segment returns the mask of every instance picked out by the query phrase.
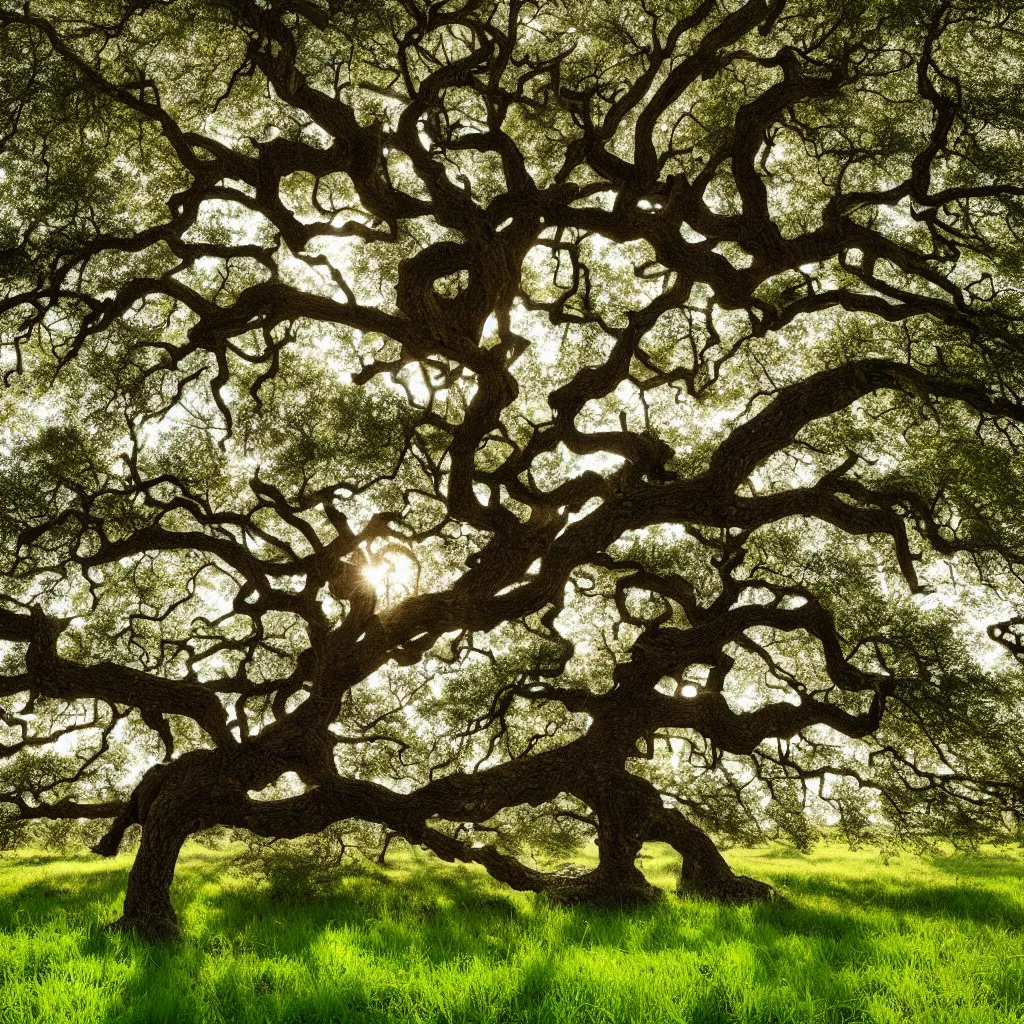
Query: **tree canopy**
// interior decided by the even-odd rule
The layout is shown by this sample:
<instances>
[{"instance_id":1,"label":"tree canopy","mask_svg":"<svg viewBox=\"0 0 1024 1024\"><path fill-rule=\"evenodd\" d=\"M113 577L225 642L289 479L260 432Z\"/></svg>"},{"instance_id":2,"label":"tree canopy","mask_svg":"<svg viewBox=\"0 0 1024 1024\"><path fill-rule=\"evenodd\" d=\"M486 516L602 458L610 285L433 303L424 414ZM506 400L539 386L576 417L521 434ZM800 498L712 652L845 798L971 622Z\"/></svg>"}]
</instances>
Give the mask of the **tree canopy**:
<instances>
[{"instance_id":1,"label":"tree canopy","mask_svg":"<svg viewBox=\"0 0 1024 1024\"><path fill-rule=\"evenodd\" d=\"M629 906L656 895L635 865L643 841L664 840L683 854L681 889L714 899L756 899L768 886L731 873L716 846L783 835L804 844L825 826L859 837L1019 838L1024 805L1024 435L1024 3L1004 0L29 0L0 7L0 830L11 842L41 821L102 823L96 852L115 854L129 826L142 825L121 925L159 936L175 927L168 889L185 838L218 825L276 838L368 825L558 900ZM541 870L531 853L561 854L594 839L601 859L596 870Z\"/></svg>"}]
</instances>

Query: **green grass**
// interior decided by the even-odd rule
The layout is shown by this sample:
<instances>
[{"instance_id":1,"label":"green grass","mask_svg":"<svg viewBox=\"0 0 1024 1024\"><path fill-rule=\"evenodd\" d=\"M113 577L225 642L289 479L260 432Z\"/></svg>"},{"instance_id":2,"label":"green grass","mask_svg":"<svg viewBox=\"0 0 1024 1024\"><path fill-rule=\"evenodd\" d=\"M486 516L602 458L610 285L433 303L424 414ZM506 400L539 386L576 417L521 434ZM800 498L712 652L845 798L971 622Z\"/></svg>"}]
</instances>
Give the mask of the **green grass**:
<instances>
[{"instance_id":1,"label":"green grass","mask_svg":"<svg viewBox=\"0 0 1024 1024\"><path fill-rule=\"evenodd\" d=\"M117 915L130 860L22 852L0 858L0 1022L239 1022L548 1022L881 1022L1024 1022L1024 857L1001 854L920 858L903 853L884 864L877 850L849 851L825 846L807 857L779 849L730 853L734 868L775 882L786 899L767 906L724 908L671 898L660 907L630 914L549 908L541 899L504 890L474 870L407 854L382 878L348 878L323 904L285 905L226 871L226 854L190 846L183 856L174 893L185 935L180 942L156 948L101 929ZM678 861L664 848L651 847L643 866L652 879L669 887Z\"/></svg>"}]
</instances>

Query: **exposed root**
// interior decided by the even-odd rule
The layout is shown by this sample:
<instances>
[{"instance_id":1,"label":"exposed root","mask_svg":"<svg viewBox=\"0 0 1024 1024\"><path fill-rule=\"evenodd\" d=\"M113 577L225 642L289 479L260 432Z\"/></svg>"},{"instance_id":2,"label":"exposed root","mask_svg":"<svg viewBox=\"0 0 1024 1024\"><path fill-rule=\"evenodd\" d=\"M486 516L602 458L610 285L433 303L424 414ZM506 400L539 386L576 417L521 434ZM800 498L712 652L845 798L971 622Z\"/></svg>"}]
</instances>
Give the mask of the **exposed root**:
<instances>
[{"instance_id":1,"label":"exposed root","mask_svg":"<svg viewBox=\"0 0 1024 1024\"><path fill-rule=\"evenodd\" d=\"M556 906L584 906L606 909L626 909L655 904L664 898L664 892L646 880L639 871L614 875L599 868L591 871L564 870L544 889L549 901Z\"/></svg>"},{"instance_id":2,"label":"exposed root","mask_svg":"<svg viewBox=\"0 0 1024 1024\"><path fill-rule=\"evenodd\" d=\"M769 884L747 876L739 875L729 875L710 878L687 878L681 877L676 892L680 897L695 897L725 904L738 905L774 899L775 891Z\"/></svg>"}]
</instances>

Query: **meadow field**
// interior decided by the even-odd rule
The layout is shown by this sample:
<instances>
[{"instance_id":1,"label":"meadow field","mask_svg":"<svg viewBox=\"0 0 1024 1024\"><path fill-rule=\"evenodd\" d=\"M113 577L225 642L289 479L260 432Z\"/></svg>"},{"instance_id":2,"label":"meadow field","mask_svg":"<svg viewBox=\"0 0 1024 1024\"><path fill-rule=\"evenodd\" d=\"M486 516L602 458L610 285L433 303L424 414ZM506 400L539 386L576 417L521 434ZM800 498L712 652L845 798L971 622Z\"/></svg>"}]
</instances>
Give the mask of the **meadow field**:
<instances>
[{"instance_id":1,"label":"meadow field","mask_svg":"<svg viewBox=\"0 0 1024 1024\"><path fill-rule=\"evenodd\" d=\"M342 879L326 899L288 902L229 870L230 852L194 846L185 851L173 894L184 932L178 942L156 947L102 930L117 915L130 859L20 851L0 857L0 1022L45 1024L325 1022L352 1024L526 1024L530 1022L644 1022L779 1024L783 1022L913 1022L921 1024L1024 1022L1024 856L995 850L974 856L881 855L878 850L823 847L806 856L781 848L729 852L733 867L775 883L781 899L756 907L726 908L670 898L654 909L630 913L555 909L536 897L505 891L478 871L407 851L385 870ZM651 846L643 866L650 877L670 889L678 862L669 850Z\"/></svg>"}]
</instances>

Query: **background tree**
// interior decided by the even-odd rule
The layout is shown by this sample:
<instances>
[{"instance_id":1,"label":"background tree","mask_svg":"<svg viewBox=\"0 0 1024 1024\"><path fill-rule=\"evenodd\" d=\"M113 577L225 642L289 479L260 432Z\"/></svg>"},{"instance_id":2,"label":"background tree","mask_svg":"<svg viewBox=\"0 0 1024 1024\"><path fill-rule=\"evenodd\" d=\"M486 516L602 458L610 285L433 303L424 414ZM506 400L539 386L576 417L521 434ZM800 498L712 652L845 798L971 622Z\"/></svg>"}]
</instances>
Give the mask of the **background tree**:
<instances>
[{"instance_id":1,"label":"background tree","mask_svg":"<svg viewBox=\"0 0 1024 1024\"><path fill-rule=\"evenodd\" d=\"M1024 7L996 0L497 0L32 0L0 9L0 336L2 340L0 798L9 838L36 820L103 820L97 853L114 854L130 824L143 826L120 926L161 936L176 926L168 892L178 851L189 834L218 824L285 838L359 821L561 900L631 905L657 895L634 864L644 840L667 841L683 855L682 889L725 901L763 897L768 886L733 875L712 841L784 834L804 843L825 823L858 835L1014 836L1024 807L1021 464L1024 187ZM522 861L529 847L564 851L595 837L601 860L593 872L540 871Z\"/></svg>"}]
</instances>

